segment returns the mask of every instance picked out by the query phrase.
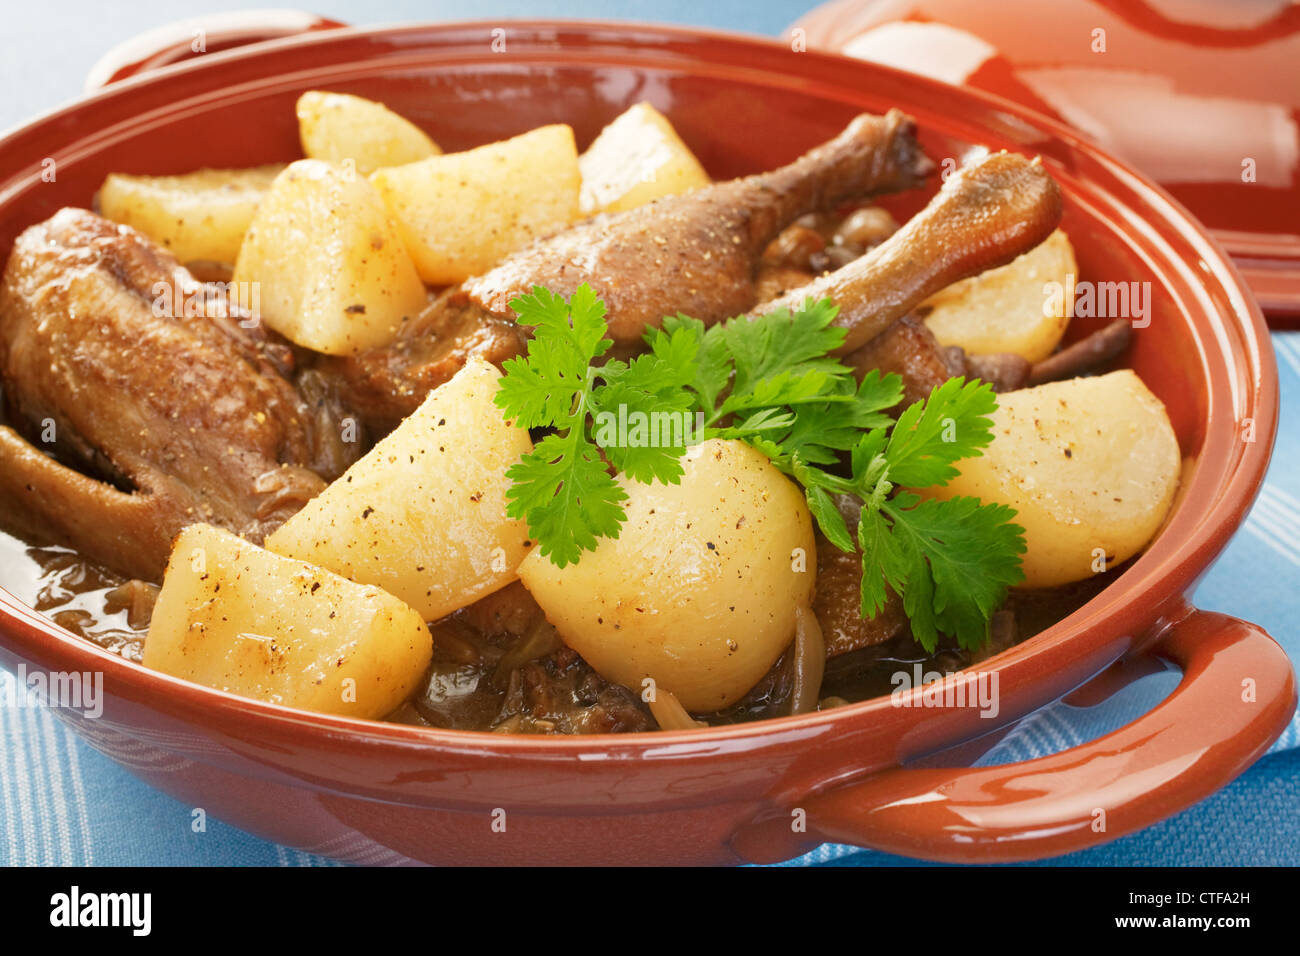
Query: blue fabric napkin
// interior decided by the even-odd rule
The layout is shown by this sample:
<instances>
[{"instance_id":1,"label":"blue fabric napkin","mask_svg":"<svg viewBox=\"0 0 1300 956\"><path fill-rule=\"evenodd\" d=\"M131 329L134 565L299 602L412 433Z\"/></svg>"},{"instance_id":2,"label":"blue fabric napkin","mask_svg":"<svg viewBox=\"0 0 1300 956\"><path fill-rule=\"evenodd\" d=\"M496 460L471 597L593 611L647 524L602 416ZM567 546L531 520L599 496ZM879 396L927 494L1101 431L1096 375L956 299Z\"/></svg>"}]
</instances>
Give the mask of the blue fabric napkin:
<instances>
[{"instance_id":1,"label":"blue fabric napkin","mask_svg":"<svg viewBox=\"0 0 1300 956\"><path fill-rule=\"evenodd\" d=\"M0 864L199 865L332 865L328 860L274 845L212 820L204 833L191 832L191 809L150 788L76 738L41 707L0 704ZM1300 749L1300 719L1295 719L1270 753L1230 787L1177 817L1105 846L1059 858L1058 862L1092 865L1157 865L1300 864ZM1282 385L1282 412L1279 439L1266 484L1246 523L1195 594L1196 604L1260 623L1281 642L1294 661L1300 661L1300 590L1295 587L1300 569L1300 333L1274 334ZM1096 708L1080 709L1058 702L1025 719L980 762L992 764L1023 760L1071 747L1117 728L1157 703L1177 684L1178 675L1166 673L1142 679ZM877 865L909 862L890 855L828 844L792 863L798 865Z\"/></svg>"}]
</instances>

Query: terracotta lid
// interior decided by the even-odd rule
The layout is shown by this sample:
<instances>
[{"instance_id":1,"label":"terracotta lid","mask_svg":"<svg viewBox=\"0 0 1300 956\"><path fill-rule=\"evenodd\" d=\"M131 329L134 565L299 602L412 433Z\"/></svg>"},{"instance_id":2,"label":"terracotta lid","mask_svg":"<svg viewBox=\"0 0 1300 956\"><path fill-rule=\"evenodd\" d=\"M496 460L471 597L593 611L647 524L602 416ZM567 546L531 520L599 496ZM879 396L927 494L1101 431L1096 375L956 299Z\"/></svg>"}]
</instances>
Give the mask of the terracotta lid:
<instances>
[{"instance_id":1,"label":"terracotta lid","mask_svg":"<svg viewBox=\"0 0 1300 956\"><path fill-rule=\"evenodd\" d=\"M802 29L808 47L839 52L1001 95L1071 125L1113 155L1144 171L1202 220L1229 251L1270 317L1300 318L1300 5L1284 0L1002 0L833 0L803 17L791 29Z\"/></svg>"}]
</instances>

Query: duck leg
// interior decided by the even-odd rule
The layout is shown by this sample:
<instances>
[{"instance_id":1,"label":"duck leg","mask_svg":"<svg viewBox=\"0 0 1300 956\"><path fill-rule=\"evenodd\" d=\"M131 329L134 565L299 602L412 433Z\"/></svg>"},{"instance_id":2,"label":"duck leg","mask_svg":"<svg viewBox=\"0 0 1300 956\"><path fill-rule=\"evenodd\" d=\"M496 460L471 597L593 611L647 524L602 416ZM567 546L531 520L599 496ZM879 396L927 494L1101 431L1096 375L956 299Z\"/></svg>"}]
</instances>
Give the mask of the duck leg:
<instances>
[{"instance_id":1,"label":"duck leg","mask_svg":"<svg viewBox=\"0 0 1300 956\"><path fill-rule=\"evenodd\" d=\"M1059 187L1038 160L1000 152L961 168L948 180L930 203L884 242L856 260L760 307L759 314L800 306L808 299L829 298L840 307L834 323L848 331L841 355L858 350L941 289L957 281L1007 263L1045 240L1060 222L1062 207Z\"/></svg>"},{"instance_id":2,"label":"duck leg","mask_svg":"<svg viewBox=\"0 0 1300 956\"><path fill-rule=\"evenodd\" d=\"M618 213L597 216L513 254L493 270L464 284L468 297L492 315L510 317L509 301L539 285L566 296L587 282L606 303L611 338L617 343L637 342L647 326L659 326L664 316L683 312L710 323L749 311L757 300L755 277L764 248L792 221L809 212L832 208L848 200L897 191L916 185L932 166L915 141L913 121L894 109L884 116L859 115L841 134L781 169L717 184Z\"/></svg>"},{"instance_id":3,"label":"duck leg","mask_svg":"<svg viewBox=\"0 0 1300 956\"><path fill-rule=\"evenodd\" d=\"M610 336L622 346L637 346L647 325L658 326L664 316L683 312L711 322L744 313L758 302L757 272L764 249L790 222L807 212L832 208L846 200L905 189L919 182L931 167L915 140L913 122L896 109L884 116L860 115L838 136L779 170L708 186L682 196L667 197L637 209L594 217L515 253L491 271L444 292L390 344L355 357L321 359L316 366L336 384L346 404L359 413L373 433L383 434L416 408L428 392L450 378L473 353L499 364L526 348L526 336L515 326L508 302L539 284L568 297L583 282L590 284L607 304Z\"/></svg>"}]
</instances>

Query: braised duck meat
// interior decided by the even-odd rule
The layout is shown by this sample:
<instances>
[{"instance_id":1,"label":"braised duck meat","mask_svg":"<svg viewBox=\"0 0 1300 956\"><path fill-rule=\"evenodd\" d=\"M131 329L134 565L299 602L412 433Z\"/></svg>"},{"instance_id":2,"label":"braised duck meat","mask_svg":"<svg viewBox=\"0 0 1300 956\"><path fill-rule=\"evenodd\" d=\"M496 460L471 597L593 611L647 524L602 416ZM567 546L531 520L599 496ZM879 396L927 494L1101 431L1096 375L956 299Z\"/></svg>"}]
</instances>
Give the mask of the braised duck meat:
<instances>
[{"instance_id":1,"label":"braised duck meat","mask_svg":"<svg viewBox=\"0 0 1300 956\"><path fill-rule=\"evenodd\" d=\"M766 314L783 307L797 307L808 299L830 298L841 308L834 323L848 330L841 354L860 348L940 290L960 280L1006 264L1046 239L1060 222L1062 207L1059 188L1038 159L1030 160L1015 154L997 153L960 168L921 212L869 252L839 269L764 305L757 314Z\"/></svg>"},{"instance_id":2,"label":"braised duck meat","mask_svg":"<svg viewBox=\"0 0 1300 956\"><path fill-rule=\"evenodd\" d=\"M647 326L657 326L664 316L682 312L709 323L745 313L756 304L755 275L766 246L793 221L806 213L833 208L850 199L898 191L916 185L931 167L915 141L913 121L895 109L884 116L860 115L838 136L781 169L717 184L620 213L601 215L523 249L486 274L465 283L471 299L495 315L509 316L509 301L539 284L566 297L586 281L607 304L610 334L615 342L638 341Z\"/></svg>"},{"instance_id":3,"label":"braised duck meat","mask_svg":"<svg viewBox=\"0 0 1300 956\"><path fill-rule=\"evenodd\" d=\"M568 297L583 282L590 284L607 304L610 335L620 347L638 344L645 328L678 311L712 322L744 313L760 301L759 275L765 249L792 221L809 212L832 209L846 200L902 190L917 184L932 166L915 141L913 122L896 109L884 116L859 115L840 135L779 170L720 183L623 212L596 216L521 250L484 275L447 290L392 343L353 358L321 360L320 368L337 382L346 403L362 417L373 432L382 434L419 405L427 393L451 377L473 353L499 364L525 348L525 340L515 326L508 302L540 285Z\"/></svg>"},{"instance_id":4,"label":"braised duck meat","mask_svg":"<svg viewBox=\"0 0 1300 956\"><path fill-rule=\"evenodd\" d=\"M904 391L903 406L926 398L933 389L952 377L977 378L989 383L995 392L1007 392L1023 387L1031 365L1019 355L1004 353L969 355L959 347L941 345L927 326L914 316L908 315L895 322L865 345L844 357L843 361L854 369L859 379L874 368L885 374L894 373L901 377Z\"/></svg>"},{"instance_id":5,"label":"braised duck meat","mask_svg":"<svg viewBox=\"0 0 1300 956\"><path fill-rule=\"evenodd\" d=\"M1023 388L1027 384L1032 367L1030 362L1021 355L1008 353L968 354L958 346L950 346L949 350L959 356L965 367L967 376L980 379L991 384L995 392L1007 392Z\"/></svg>"},{"instance_id":6,"label":"braised duck meat","mask_svg":"<svg viewBox=\"0 0 1300 956\"><path fill-rule=\"evenodd\" d=\"M964 358L941 346L923 322L910 316L904 316L858 349L844 357L843 361L854 369L859 380L872 370L879 370L883 374L897 373L903 381L903 406L926 398L932 390L951 378L968 374Z\"/></svg>"},{"instance_id":7,"label":"braised duck meat","mask_svg":"<svg viewBox=\"0 0 1300 956\"><path fill-rule=\"evenodd\" d=\"M384 435L418 407L428 393L451 378L475 354L497 365L525 350L526 338L514 321L493 316L471 301L461 287L452 287L433 299L428 308L403 328L400 336L391 344L351 357L322 357L316 368L337 386L342 402L363 420L374 437Z\"/></svg>"},{"instance_id":8,"label":"braised duck meat","mask_svg":"<svg viewBox=\"0 0 1300 956\"><path fill-rule=\"evenodd\" d=\"M1028 375L1028 385L1035 385L1066 379L1089 372L1116 358L1127 349L1132 339L1132 325L1129 319L1117 319L1052 355L1034 364Z\"/></svg>"},{"instance_id":9,"label":"braised duck meat","mask_svg":"<svg viewBox=\"0 0 1300 956\"><path fill-rule=\"evenodd\" d=\"M29 228L15 242L0 288L0 366L11 427L0 427L0 524L31 539L69 545L96 562L136 578L159 580L175 533L197 520L218 524L258 541L343 470L360 449L346 441L323 393L311 405L292 383L293 354L221 296L209 294L174 258L130 228L118 226L84 210L64 209L46 222Z\"/></svg>"}]
</instances>

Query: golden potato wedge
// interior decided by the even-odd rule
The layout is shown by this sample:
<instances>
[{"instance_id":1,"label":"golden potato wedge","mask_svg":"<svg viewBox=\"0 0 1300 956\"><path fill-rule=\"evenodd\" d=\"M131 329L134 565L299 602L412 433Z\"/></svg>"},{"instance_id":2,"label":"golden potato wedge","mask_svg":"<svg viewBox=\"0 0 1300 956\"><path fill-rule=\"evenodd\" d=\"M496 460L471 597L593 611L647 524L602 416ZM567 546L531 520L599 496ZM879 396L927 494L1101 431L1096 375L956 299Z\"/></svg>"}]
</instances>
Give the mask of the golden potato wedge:
<instances>
[{"instance_id":1,"label":"golden potato wedge","mask_svg":"<svg viewBox=\"0 0 1300 956\"><path fill-rule=\"evenodd\" d=\"M415 608L429 621L436 620L515 580L518 566L529 546L525 524L506 516L507 468L532 448L527 432L504 421L493 400L501 375L491 364L475 356L448 382L432 392L418 410L267 539L267 549L326 567L350 579L383 587Z\"/></svg>"},{"instance_id":2,"label":"golden potato wedge","mask_svg":"<svg viewBox=\"0 0 1300 956\"><path fill-rule=\"evenodd\" d=\"M417 612L378 588L355 584L323 569L271 553L221 529L201 524L188 527L177 537L145 643L142 663L149 668L242 696L317 712L378 719L391 713L414 692L432 657L432 636Z\"/></svg>"},{"instance_id":3,"label":"golden potato wedge","mask_svg":"<svg viewBox=\"0 0 1300 956\"><path fill-rule=\"evenodd\" d=\"M924 491L938 497L968 495L1014 507L1028 546L1023 558L1026 587L1047 587L1081 580L1126 560L1144 548L1162 524L1178 489L1181 466L1179 446L1165 408L1132 370L1120 370L1098 377L1073 379L1002 394L994 417L994 440L981 456L960 461L961 475L945 486Z\"/></svg>"},{"instance_id":4,"label":"golden potato wedge","mask_svg":"<svg viewBox=\"0 0 1300 956\"><path fill-rule=\"evenodd\" d=\"M689 710L706 713L736 702L763 677L794 637L796 608L810 601L815 587L816 557L811 518L802 492L761 453L743 442L713 439L690 448L683 459L685 472L679 485L645 484L620 479L629 497L624 503L627 519L617 539L601 539L596 549L561 569L535 550L520 565L519 577L565 641L605 677L640 692L645 678L673 694Z\"/></svg>"},{"instance_id":5,"label":"golden potato wedge","mask_svg":"<svg viewBox=\"0 0 1300 956\"><path fill-rule=\"evenodd\" d=\"M1050 355L1063 335L1071 317L1071 303L1063 296L1050 296L1044 287L1051 282L1071 287L1067 276L1078 274L1073 248L1066 234L1058 229L1039 245L1004 266L958 282L931 297L921 308L924 320L941 344L958 346L975 355L1002 352L1015 353L1034 363Z\"/></svg>"},{"instance_id":6,"label":"golden potato wedge","mask_svg":"<svg viewBox=\"0 0 1300 956\"><path fill-rule=\"evenodd\" d=\"M371 177L395 219L423 279L432 285L453 284L492 268L502 258L536 238L566 226L577 218L580 174L572 129L566 125L549 125L515 137L463 152L432 157L415 163L377 170Z\"/></svg>"},{"instance_id":7,"label":"golden potato wedge","mask_svg":"<svg viewBox=\"0 0 1300 956\"><path fill-rule=\"evenodd\" d=\"M321 91L309 91L300 97L296 105L302 149L307 157L342 165L350 161L361 174L366 175L381 167L402 165L440 154L441 150L433 140L412 123L379 103L354 95Z\"/></svg>"},{"instance_id":8,"label":"golden potato wedge","mask_svg":"<svg viewBox=\"0 0 1300 956\"><path fill-rule=\"evenodd\" d=\"M244 169L203 169L192 173L169 176L140 176L112 173L105 180L98 195L98 207L103 217L135 228L171 252L183 263L203 262L231 266L235 262L246 231L267 189L284 168L283 163Z\"/></svg>"},{"instance_id":9,"label":"golden potato wedge","mask_svg":"<svg viewBox=\"0 0 1300 956\"><path fill-rule=\"evenodd\" d=\"M710 183L710 177L667 119L650 104L643 102L631 107L606 126L578 161L581 175L580 211L585 216L600 212L631 209L665 196L684 193Z\"/></svg>"},{"instance_id":10,"label":"golden potato wedge","mask_svg":"<svg viewBox=\"0 0 1300 956\"><path fill-rule=\"evenodd\" d=\"M256 283L262 317L270 327L297 344L327 354L348 355L391 342L406 319L417 314L427 302L427 292L379 196L369 181L354 171L311 159L294 162L276 178L250 225L234 270L234 281Z\"/></svg>"}]
</instances>

